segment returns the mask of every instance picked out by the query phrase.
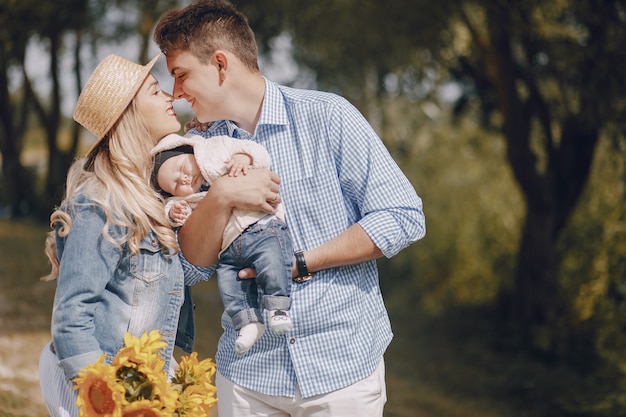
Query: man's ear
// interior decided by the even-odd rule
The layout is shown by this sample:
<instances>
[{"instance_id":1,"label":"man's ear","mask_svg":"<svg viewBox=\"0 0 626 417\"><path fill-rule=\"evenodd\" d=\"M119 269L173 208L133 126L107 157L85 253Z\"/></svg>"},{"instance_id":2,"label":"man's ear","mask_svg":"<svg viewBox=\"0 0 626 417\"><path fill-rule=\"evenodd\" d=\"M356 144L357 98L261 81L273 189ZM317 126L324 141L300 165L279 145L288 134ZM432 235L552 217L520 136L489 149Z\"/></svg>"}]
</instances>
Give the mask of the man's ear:
<instances>
[{"instance_id":1,"label":"man's ear","mask_svg":"<svg viewBox=\"0 0 626 417\"><path fill-rule=\"evenodd\" d=\"M223 73L227 70L228 66L228 59L227 55L224 51L218 50L213 54L214 63L217 67L220 74L220 78L222 78L222 73Z\"/></svg>"}]
</instances>

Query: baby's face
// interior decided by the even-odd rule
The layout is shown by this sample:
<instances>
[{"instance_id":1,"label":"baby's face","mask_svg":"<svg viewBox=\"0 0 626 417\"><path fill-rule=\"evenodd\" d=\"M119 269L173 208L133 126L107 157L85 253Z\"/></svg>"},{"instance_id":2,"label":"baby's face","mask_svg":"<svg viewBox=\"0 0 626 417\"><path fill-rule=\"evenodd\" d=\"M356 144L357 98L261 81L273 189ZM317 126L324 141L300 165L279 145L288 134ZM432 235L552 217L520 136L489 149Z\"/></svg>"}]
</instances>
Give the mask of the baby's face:
<instances>
[{"instance_id":1,"label":"baby's face","mask_svg":"<svg viewBox=\"0 0 626 417\"><path fill-rule=\"evenodd\" d=\"M158 171L157 177L157 181L161 189L175 196L187 196L192 194L198 192L202 184L203 179L193 154L181 154L167 159L161 166Z\"/></svg>"}]
</instances>

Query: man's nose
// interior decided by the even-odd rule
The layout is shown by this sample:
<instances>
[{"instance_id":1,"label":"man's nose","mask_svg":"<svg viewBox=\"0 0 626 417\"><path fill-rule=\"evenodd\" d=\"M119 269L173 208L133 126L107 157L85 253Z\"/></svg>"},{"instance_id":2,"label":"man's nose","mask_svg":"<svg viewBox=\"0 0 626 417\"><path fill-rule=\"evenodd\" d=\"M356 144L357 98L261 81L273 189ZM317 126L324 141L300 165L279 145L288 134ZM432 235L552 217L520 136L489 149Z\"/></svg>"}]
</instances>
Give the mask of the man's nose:
<instances>
[{"instance_id":1,"label":"man's nose","mask_svg":"<svg viewBox=\"0 0 626 417\"><path fill-rule=\"evenodd\" d=\"M180 85L180 82L175 77L174 84L172 94L172 95L174 98L175 99L179 99L183 97L183 91Z\"/></svg>"}]
</instances>

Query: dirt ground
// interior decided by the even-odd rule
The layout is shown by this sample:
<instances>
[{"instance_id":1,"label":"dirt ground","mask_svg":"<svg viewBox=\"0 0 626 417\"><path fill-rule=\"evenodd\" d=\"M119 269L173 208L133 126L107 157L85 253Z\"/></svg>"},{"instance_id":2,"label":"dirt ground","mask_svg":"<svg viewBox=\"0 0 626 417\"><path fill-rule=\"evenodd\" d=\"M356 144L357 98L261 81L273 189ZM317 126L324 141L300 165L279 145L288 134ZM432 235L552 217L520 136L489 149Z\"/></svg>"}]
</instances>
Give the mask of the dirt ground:
<instances>
[{"instance_id":1,"label":"dirt ground","mask_svg":"<svg viewBox=\"0 0 626 417\"><path fill-rule=\"evenodd\" d=\"M13 290L3 287L0 294L0 417L41 417L48 416L39 385L38 366L38 359L42 348L50 338L50 333L46 328L49 324L45 324L41 318L38 319L29 306L32 302L45 304L45 308L50 309L51 289L46 283L40 286L35 285L28 297L18 291Z\"/></svg>"},{"instance_id":2,"label":"dirt ground","mask_svg":"<svg viewBox=\"0 0 626 417\"><path fill-rule=\"evenodd\" d=\"M4 404L0 408L0 417L32 417L47 416L48 414L44 404L39 384L37 365L39 353L42 347L50 337L42 332L23 334L4 334L0 336L0 404Z\"/></svg>"}]
</instances>

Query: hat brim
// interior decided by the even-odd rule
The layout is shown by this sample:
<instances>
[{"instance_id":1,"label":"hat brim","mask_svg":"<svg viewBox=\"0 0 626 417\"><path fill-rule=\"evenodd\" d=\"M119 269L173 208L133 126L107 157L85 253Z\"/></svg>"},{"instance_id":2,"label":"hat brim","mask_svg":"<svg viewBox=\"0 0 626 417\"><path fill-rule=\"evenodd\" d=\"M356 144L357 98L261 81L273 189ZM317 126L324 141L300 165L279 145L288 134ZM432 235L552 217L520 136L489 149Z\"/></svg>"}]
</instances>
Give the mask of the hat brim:
<instances>
[{"instance_id":1,"label":"hat brim","mask_svg":"<svg viewBox=\"0 0 626 417\"><path fill-rule=\"evenodd\" d=\"M89 158L93 157L100 144L127 108L148 76L151 70L161 55L160 52L146 64L142 66L115 55L110 55L103 60L94 71L78 98L73 118L96 137L96 141L87 152L86 156Z\"/></svg>"}]
</instances>

